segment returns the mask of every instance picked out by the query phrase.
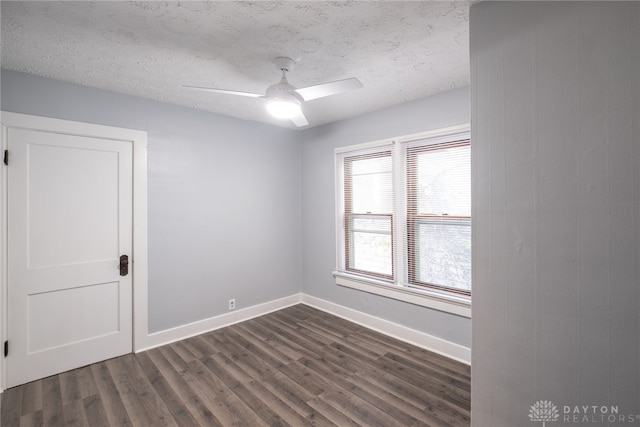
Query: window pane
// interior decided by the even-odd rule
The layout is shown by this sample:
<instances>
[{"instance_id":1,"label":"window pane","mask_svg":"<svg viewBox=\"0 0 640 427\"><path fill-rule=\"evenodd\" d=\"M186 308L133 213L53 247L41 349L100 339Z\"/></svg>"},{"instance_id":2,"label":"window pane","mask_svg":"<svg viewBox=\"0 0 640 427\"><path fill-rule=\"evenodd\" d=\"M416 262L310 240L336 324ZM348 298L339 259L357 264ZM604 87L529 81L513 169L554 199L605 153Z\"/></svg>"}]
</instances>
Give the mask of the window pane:
<instances>
[{"instance_id":1,"label":"window pane","mask_svg":"<svg viewBox=\"0 0 640 427\"><path fill-rule=\"evenodd\" d=\"M393 208L392 193L392 176L390 172L382 172L363 175L352 175L352 213L391 213Z\"/></svg>"},{"instance_id":2,"label":"window pane","mask_svg":"<svg viewBox=\"0 0 640 427\"><path fill-rule=\"evenodd\" d=\"M471 216L471 190L470 167L470 146L462 146L421 152L417 154L416 184L417 213L434 215Z\"/></svg>"},{"instance_id":3,"label":"window pane","mask_svg":"<svg viewBox=\"0 0 640 427\"><path fill-rule=\"evenodd\" d=\"M359 175L384 172L391 173L392 169L391 156L389 151L388 155L382 155L375 157L359 159L353 161L352 168L352 175Z\"/></svg>"},{"instance_id":4,"label":"window pane","mask_svg":"<svg viewBox=\"0 0 640 427\"><path fill-rule=\"evenodd\" d=\"M390 151L367 155L351 157L346 159L346 175L345 180L348 188L345 188L350 213L391 213L393 209L392 162Z\"/></svg>"},{"instance_id":5,"label":"window pane","mask_svg":"<svg viewBox=\"0 0 640 427\"><path fill-rule=\"evenodd\" d=\"M349 267L356 270L391 276L393 272L392 255L392 239L391 234L392 222L390 217L351 217L350 236Z\"/></svg>"},{"instance_id":6,"label":"window pane","mask_svg":"<svg viewBox=\"0 0 640 427\"><path fill-rule=\"evenodd\" d=\"M470 221L445 220L441 221L421 220L415 220L415 226L416 252L415 279L420 282L449 287L467 291L471 291L471 230Z\"/></svg>"},{"instance_id":7,"label":"window pane","mask_svg":"<svg viewBox=\"0 0 640 427\"><path fill-rule=\"evenodd\" d=\"M351 253L352 259L351 266L353 269L391 276L392 274L392 262L391 235L360 232L353 232L353 250Z\"/></svg>"}]
</instances>

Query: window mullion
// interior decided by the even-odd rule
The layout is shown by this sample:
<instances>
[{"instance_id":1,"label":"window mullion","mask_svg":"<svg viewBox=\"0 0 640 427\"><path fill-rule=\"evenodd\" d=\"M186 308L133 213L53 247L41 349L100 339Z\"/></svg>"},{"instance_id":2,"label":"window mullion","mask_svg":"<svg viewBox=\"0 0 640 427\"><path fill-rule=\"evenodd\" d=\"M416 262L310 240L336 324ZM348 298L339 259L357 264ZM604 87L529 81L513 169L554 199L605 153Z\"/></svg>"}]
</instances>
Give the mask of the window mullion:
<instances>
[{"instance_id":1,"label":"window mullion","mask_svg":"<svg viewBox=\"0 0 640 427\"><path fill-rule=\"evenodd\" d=\"M407 237L405 231L407 226L406 209L407 198L406 197L406 149L404 144L399 143L395 143L392 152L393 182L393 189L395 197L394 204L393 238L395 262L395 278L396 284L403 284L407 282Z\"/></svg>"}]
</instances>

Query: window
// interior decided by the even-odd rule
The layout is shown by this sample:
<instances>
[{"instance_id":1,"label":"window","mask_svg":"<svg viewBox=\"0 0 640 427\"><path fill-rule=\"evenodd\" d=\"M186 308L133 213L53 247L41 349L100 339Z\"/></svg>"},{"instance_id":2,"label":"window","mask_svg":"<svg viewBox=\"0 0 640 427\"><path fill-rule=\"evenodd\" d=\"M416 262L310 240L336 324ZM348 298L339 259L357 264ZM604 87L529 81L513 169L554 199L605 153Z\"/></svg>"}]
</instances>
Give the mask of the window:
<instances>
[{"instance_id":1,"label":"window","mask_svg":"<svg viewBox=\"0 0 640 427\"><path fill-rule=\"evenodd\" d=\"M362 273L388 279L393 279L393 247L392 243L393 205L391 151L384 151L370 154L362 154L344 158L344 206L345 236L345 262L346 270L353 272Z\"/></svg>"},{"instance_id":2,"label":"window","mask_svg":"<svg viewBox=\"0 0 640 427\"><path fill-rule=\"evenodd\" d=\"M458 141L412 147L407 149L407 205L408 281L412 284L466 295L470 295L471 285L471 221L470 144L469 139Z\"/></svg>"},{"instance_id":3,"label":"window","mask_svg":"<svg viewBox=\"0 0 640 427\"><path fill-rule=\"evenodd\" d=\"M461 310L436 304L435 308L470 316L471 276L471 196L470 143L468 125L424 134L336 149L336 196L337 266L335 274L337 283L380 294L414 302L420 297L466 307ZM434 306L429 303L416 302L421 305Z\"/></svg>"}]
</instances>

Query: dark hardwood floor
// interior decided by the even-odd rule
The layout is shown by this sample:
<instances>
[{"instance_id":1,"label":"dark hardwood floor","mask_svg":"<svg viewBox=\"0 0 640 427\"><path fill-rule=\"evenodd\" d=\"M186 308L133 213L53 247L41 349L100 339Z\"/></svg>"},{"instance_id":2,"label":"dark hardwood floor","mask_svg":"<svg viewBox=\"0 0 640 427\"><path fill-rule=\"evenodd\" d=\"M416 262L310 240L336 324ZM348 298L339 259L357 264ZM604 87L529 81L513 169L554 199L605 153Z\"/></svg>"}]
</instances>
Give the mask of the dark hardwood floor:
<instances>
[{"instance_id":1,"label":"dark hardwood floor","mask_svg":"<svg viewBox=\"0 0 640 427\"><path fill-rule=\"evenodd\" d=\"M286 309L195 337L137 354L129 354L6 390L2 395L1 426L244 426L303 426L307 425L368 426L468 426L470 417L470 367L394 339L305 305L297 305Z\"/></svg>"}]
</instances>

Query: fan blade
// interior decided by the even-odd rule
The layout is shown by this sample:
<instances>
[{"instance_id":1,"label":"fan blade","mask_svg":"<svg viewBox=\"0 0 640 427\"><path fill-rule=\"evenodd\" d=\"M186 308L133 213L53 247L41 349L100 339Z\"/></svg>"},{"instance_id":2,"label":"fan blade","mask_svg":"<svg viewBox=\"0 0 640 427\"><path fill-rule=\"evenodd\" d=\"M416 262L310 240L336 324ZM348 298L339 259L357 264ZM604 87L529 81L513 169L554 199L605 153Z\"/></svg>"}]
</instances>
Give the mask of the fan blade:
<instances>
[{"instance_id":1,"label":"fan blade","mask_svg":"<svg viewBox=\"0 0 640 427\"><path fill-rule=\"evenodd\" d=\"M309 124L307 120L302 111L300 111L300 112L292 117L291 116L291 121L298 127L300 127L305 126Z\"/></svg>"},{"instance_id":2,"label":"fan blade","mask_svg":"<svg viewBox=\"0 0 640 427\"><path fill-rule=\"evenodd\" d=\"M203 87L192 86L182 85L183 88L191 89L200 90L218 93L234 95L242 96L251 97L255 98L264 97L264 95L254 93L238 91L220 89Z\"/></svg>"},{"instance_id":3,"label":"fan blade","mask_svg":"<svg viewBox=\"0 0 640 427\"><path fill-rule=\"evenodd\" d=\"M349 78L342 80L336 81L317 85L296 89L296 92L306 101L307 101L340 93L363 87L362 83L356 78Z\"/></svg>"}]
</instances>

